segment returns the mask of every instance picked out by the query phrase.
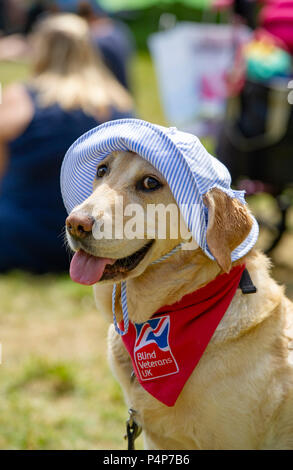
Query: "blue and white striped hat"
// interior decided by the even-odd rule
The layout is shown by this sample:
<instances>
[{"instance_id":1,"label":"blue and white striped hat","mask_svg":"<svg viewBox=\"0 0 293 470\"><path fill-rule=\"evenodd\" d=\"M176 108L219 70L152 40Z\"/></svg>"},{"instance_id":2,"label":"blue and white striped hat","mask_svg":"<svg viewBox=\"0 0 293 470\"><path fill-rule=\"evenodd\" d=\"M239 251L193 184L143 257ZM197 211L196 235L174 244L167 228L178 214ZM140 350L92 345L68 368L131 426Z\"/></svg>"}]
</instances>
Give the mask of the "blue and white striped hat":
<instances>
[{"instance_id":1,"label":"blue and white striped hat","mask_svg":"<svg viewBox=\"0 0 293 470\"><path fill-rule=\"evenodd\" d=\"M173 127L168 128L137 119L122 119L107 122L91 130L80 137L69 149L64 159L61 171L61 190L66 210L70 213L75 206L81 204L92 192L92 187L96 174L97 165L113 151L130 151L135 152L152 164L165 178L181 211L184 220L197 243L210 258L214 259L207 246L206 237L208 218L208 213L203 201L203 195L212 188L216 187L227 193L231 198L237 198L240 202L245 204L244 191L236 191L231 189L231 177L225 166L218 160L209 154L196 136L180 131ZM253 226L247 237L231 254L232 262L244 256L255 245L258 235L258 224L253 218Z\"/></svg>"}]
</instances>

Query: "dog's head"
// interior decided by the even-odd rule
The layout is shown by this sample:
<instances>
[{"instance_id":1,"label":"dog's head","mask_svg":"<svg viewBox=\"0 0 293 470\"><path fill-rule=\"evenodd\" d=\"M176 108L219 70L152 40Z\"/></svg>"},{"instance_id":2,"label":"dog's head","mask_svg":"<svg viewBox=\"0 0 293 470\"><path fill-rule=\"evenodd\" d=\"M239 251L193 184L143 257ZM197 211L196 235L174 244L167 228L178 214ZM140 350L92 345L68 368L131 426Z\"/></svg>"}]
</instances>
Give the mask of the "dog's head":
<instances>
[{"instance_id":1,"label":"dog's head","mask_svg":"<svg viewBox=\"0 0 293 470\"><path fill-rule=\"evenodd\" d=\"M74 280L86 284L94 284L98 282L116 282L141 275L151 263L180 244L189 249L202 249L193 243L190 247L191 237L181 215L178 206L167 182L160 172L147 161L135 153L129 152L112 152L97 165L92 194L72 211L66 221L67 236L70 247L77 252L71 264L71 275ZM231 265L231 252L240 245L250 232L253 221L246 206L219 189L215 188L203 195L203 201L208 211L208 225L206 235L209 251L224 272L229 272Z\"/></svg>"}]
</instances>

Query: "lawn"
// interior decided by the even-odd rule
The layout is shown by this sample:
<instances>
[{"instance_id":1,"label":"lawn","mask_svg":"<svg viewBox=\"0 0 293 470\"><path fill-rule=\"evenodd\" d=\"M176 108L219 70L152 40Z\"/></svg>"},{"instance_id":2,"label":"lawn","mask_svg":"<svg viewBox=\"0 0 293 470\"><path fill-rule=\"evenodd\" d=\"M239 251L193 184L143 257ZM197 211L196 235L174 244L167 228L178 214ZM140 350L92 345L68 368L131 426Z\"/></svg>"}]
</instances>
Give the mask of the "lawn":
<instances>
[{"instance_id":1,"label":"lawn","mask_svg":"<svg viewBox=\"0 0 293 470\"><path fill-rule=\"evenodd\" d=\"M0 277L0 341L2 345L2 363L0 370L0 449L125 449L124 424L127 414L120 388L112 376L107 363L106 350L107 326L94 305L91 289L74 284L67 275L59 276L33 276L19 272ZM147 120L164 124L164 117L159 104L154 72L147 53L141 53L132 66L133 88L139 116ZM288 254L293 248L292 238L289 234L276 252L275 257L279 262L273 273L280 281L286 283L289 293L293 298L293 277ZM28 68L23 64L2 64L0 66L0 81L4 85L15 79L25 79ZM142 448L141 437L138 447Z\"/></svg>"}]
</instances>

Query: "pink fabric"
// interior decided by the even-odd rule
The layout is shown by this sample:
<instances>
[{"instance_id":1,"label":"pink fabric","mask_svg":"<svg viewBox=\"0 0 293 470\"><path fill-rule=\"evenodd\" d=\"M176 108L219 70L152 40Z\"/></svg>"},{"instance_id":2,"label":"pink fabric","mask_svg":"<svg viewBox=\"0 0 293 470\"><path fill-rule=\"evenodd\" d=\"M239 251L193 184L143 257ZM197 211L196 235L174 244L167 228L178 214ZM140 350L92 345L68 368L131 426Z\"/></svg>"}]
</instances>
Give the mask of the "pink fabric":
<instances>
[{"instance_id":1,"label":"pink fabric","mask_svg":"<svg viewBox=\"0 0 293 470\"><path fill-rule=\"evenodd\" d=\"M270 2L262 8L260 15L260 25L271 34L282 41L286 46L289 52L293 55L293 0L275 0Z\"/></svg>"},{"instance_id":2,"label":"pink fabric","mask_svg":"<svg viewBox=\"0 0 293 470\"><path fill-rule=\"evenodd\" d=\"M275 22L270 24L264 25L267 31L274 36L281 40L286 46L291 55L293 55L293 20L292 23L279 22Z\"/></svg>"}]
</instances>

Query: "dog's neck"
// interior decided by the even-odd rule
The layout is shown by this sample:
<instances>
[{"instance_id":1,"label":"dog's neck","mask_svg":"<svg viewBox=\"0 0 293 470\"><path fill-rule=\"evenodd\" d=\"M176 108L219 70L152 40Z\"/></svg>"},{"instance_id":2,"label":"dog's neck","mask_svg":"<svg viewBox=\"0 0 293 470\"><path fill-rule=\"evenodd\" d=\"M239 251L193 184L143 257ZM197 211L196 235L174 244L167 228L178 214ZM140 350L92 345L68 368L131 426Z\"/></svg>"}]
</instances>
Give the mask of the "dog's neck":
<instances>
[{"instance_id":1,"label":"dog's neck","mask_svg":"<svg viewBox=\"0 0 293 470\"><path fill-rule=\"evenodd\" d=\"M194 251L181 251L165 261L149 267L142 275L127 282L128 302L130 320L139 323L147 321L158 309L165 305L171 305L180 300L185 295L193 292L213 279L221 272L219 266L204 255L201 249Z\"/></svg>"},{"instance_id":2,"label":"dog's neck","mask_svg":"<svg viewBox=\"0 0 293 470\"><path fill-rule=\"evenodd\" d=\"M214 279L221 271L218 265L204 254L201 249L194 251L187 250L178 252L168 259L160 263L148 267L143 274L127 281L127 298L129 318L132 322L141 323L146 321L160 308L165 305L170 305L180 300L183 296L192 292ZM112 321L111 286L104 286L97 284L94 289L98 309L102 311L106 316L108 320ZM122 320L122 315L120 297L120 291L118 287L117 292L116 316L118 321Z\"/></svg>"},{"instance_id":3,"label":"dog's neck","mask_svg":"<svg viewBox=\"0 0 293 470\"><path fill-rule=\"evenodd\" d=\"M129 317L132 322L139 323L145 322L162 306L173 304L178 301L185 295L193 292L216 278L221 272L217 263L207 258L200 249L193 251L181 251L162 263L149 267L141 276L127 280L127 297ZM222 342L230 338L239 336L265 319L281 300L282 290L269 276L267 258L255 250L241 260L232 265L245 263L258 290L257 294L243 295L239 289L220 325L213 339ZM111 297L112 285L95 284L94 289L95 297L98 310L104 315L109 322L113 321ZM116 308L117 322L121 321L122 317L119 288L117 291L117 299ZM237 313L240 307L239 302L246 304L245 309L247 315L240 317Z\"/></svg>"}]
</instances>

